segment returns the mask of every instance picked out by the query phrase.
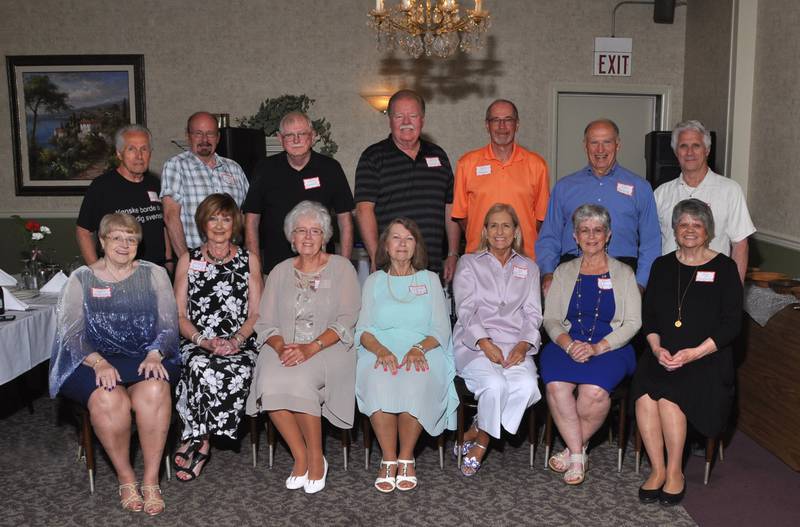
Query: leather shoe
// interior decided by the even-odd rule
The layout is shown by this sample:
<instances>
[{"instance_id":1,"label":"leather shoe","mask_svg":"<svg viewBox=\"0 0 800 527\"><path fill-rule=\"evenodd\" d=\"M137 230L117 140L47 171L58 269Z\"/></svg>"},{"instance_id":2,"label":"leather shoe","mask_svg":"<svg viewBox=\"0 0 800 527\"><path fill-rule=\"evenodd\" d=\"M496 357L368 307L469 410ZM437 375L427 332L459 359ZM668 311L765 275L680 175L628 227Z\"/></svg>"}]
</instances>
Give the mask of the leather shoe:
<instances>
[{"instance_id":1,"label":"leather shoe","mask_svg":"<svg viewBox=\"0 0 800 527\"><path fill-rule=\"evenodd\" d=\"M659 501L661 505L666 506L674 506L679 504L682 500L685 494L686 488L685 481L684 483L684 487L679 493L673 494L665 492L662 487L661 491L660 489Z\"/></svg>"},{"instance_id":2,"label":"leather shoe","mask_svg":"<svg viewBox=\"0 0 800 527\"><path fill-rule=\"evenodd\" d=\"M659 501L661 495L662 489L661 487L656 489L645 489L640 487L638 491L638 495L640 502L645 503L654 503Z\"/></svg>"},{"instance_id":3,"label":"leather shoe","mask_svg":"<svg viewBox=\"0 0 800 527\"><path fill-rule=\"evenodd\" d=\"M300 476L294 476L290 475L286 480L285 484L287 489L294 490L298 489L303 488L307 481L308 471L306 473Z\"/></svg>"},{"instance_id":4,"label":"leather shoe","mask_svg":"<svg viewBox=\"0 0 800 527\"><path fill-rule=\"evenodd\" d=\"M328 469L328 465L327 461L323 456L324 468L322 479L318 480L312 480L308 479L303 486L305 493L309 494L313 494L323 490L325 486Z\"/></svg>"}]
</instances>

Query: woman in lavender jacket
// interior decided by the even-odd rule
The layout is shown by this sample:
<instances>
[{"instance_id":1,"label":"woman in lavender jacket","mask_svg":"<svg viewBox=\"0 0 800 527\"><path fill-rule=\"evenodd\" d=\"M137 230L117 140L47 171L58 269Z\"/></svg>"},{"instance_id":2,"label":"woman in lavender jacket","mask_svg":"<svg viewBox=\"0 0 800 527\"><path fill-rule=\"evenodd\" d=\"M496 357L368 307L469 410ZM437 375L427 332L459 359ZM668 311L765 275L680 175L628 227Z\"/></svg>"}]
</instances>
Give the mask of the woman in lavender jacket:
<instances>
[{"instance_id":1,"label":"woman in lavender jacket","mask_svg":"<svg viewBox=\"0 0 800 527\"><path fill-rule=\"evenodd\" d=\"M541 398L537 383L537 372L532 356L537 352L540 342L539 327L542 319L538 268L534 262L523 255L523 242L517 214L510 205L497 203L486 214L478 252L464 256L459 262L453 286L458 318L453 334L454 352L457 371L478 401L477 417L464 436L462 474L472 476L480 467L491 437L500 438L501 426L511 433L516 433L525 410Z\"/></svg>"}]
</instances>

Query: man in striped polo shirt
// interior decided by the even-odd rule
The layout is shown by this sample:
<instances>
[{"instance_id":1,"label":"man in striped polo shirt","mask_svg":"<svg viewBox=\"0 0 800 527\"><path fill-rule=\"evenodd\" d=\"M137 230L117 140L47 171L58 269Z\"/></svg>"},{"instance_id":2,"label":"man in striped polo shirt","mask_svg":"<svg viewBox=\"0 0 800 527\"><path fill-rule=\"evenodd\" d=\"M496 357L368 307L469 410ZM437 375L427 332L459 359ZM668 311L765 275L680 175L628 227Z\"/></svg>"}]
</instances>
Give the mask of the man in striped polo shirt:
<instances>
[{"instance_id":1,"label":"man in striped polo shirt","mask_svg":"<svg viewBox=\"0 0 800 527\"><path fill-rule=\"evenodd\" d=\"M424 123L425 103L421 96L410 90L399 90L389 101L388 112L391 134L385 139L368 147L361 155L356 171L355 182L356 214L360 233L371 262L371 271L375 270L375 258L379 233L396 217L406 217L415 221L421 230L429 258L429 270L442 274L446 282L452 280L457 261L460 232L459 227L451 218L453 195L453 173L447 155L439 146L421 139L420 134ZM443 239L447 233L447 255L443 258Z\"/></svg>"}]
</instances>

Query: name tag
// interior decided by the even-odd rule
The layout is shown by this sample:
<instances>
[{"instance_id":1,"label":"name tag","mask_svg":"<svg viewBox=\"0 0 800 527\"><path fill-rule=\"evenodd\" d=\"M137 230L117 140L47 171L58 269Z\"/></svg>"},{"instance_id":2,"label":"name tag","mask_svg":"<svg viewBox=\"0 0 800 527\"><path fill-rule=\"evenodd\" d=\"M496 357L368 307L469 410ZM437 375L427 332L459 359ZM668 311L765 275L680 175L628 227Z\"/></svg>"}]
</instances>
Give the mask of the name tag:
<instances>
[{"instance_id":1,"label":"name tag","mask_svg":"<svg viewBox=\"0 0 800 527\"><path fill-rule=\"evenodd\" d=\"M223 172L219 174L221 178L226 184L231 185L233 185L235 181L234 177L231 173Z\"/></svg>"},{"instance_id":2,"label":"name tag","mask_svg":"<svg viewBox=\"0 0 800 527\"><path fill-rule=\"evenodd\" d=\"M410 285L409 288L410 292L415 295L419 296L427 294L427 289L426 285L422 284L418 285Z\"/></svg>"},{"instance_id":3,"label":"name tag","mask_svg":"<svg viewBox=\"0 0 800 527\"><path fill-rule=\"evenodd\" d=\"M307 178L303 179L303 181L304 189L307 190L315 188L319 188L321 187L321 183L320 182L319 177L314 177L310 178Z\"/></svg>"},{"instance_id":4,"label":"name tag","mask_svg":"<svg viewBox=\"0 0 800 527\"><path fill-rule=\"evenodd\" d=\"M634 192L634 186L632 185L625 184L621 183L617 183L617 187L616 188L619 193L629 196L632 196Z\"/></svg>"},{"instance_id":5,"label":"name tag","mask_svg":"<svg viewBox=\"0 0 800 527\"><path fill-rule=\"evenodd\" d=\"M696 282L700 282L713 283L715 280L715 271L698 271L696 275Z\"/></svg>"},{"instance_id":6,"label":"name tag","mask_svg":"<svg viewBox=\"0 0 800 527\"><path fill-rule=\"evenodd\" d=\"M439 157L427 157L425 158L427 166L431 168L436 167L441 167L442 165Z\"/></svg>"},{"instance_id":7,"label":"name tag","mask_svg":"<svg viewBox=\"0 0 800 527\"><path fill-rule=\"evenodd\" d=\"M192 260L191 259L189 268L193 271L197 271L201 272L206 271L207 267L207 262L203 260Z\"/></svg>"},{"instance_id":8,"label":"name tag","mask_svg":"<svg viewBox=\"0 0 800 527\"><path fill-rule=\"evenodd\" d=\"M330 289L331 285L331 283L330 279L319 279L315 280L315 287L318 289Z\"/></svg>"},{"instance_id":9,"label":"name tag","mask_svg":"<svg viewBox=\"0 0 800 527\"><path fill-rule=\"evenodd\" d=\"M523 278L521 279L527 278L528 274L528 270L527 267L523 267L515 265L514 265L512 269L512 275L516 278Z\"/></svg>"},{"instance_id":10,"label":"name tag","mask_svg":"<svg viewBox=\"0 0 800 527\"><path fill-rule=\"evenodd\" d=\"M478 176L482 176L491 174L491 165L484 165L480 166L476 166L476 175Z\"/></svg>"},{"instance_id":11,"label":"name tag","mask_svg":"<svg viewBox=\"0 0 800 527\"><path fill-rule=\"evenodd\" d=\"M151 202L161 202L157 193L153 191L148 191L147 193L149 198Z\"/></svg>"},{"instance_id":12,"label":"name tag","mask_svg":"<svg viewBox=\"0 0 800 527\"><path fill-rule=\"evenodd\" d=\"M91 293L93 298L111 298L111 289L106 287L107 288L95 288L91 288Z\"/></svg>"},{"instance_id":13,"label":"name tag","mask_svg":"<svg viewBox=\"0 0 800 527\"><path fill-rule=\"evenodd\" d=\"M602 290L611 290L612 288L612 282L610 278L598 278L598 288Z\"/></svg>"}]
</instances>

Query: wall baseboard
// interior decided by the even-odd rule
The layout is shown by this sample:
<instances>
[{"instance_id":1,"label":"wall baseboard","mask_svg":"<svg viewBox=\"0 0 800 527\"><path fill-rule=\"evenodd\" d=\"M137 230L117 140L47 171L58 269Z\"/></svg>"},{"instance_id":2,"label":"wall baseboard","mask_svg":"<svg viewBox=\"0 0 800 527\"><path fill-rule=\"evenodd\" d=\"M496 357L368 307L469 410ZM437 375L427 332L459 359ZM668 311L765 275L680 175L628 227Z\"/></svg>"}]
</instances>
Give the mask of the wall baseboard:
<instances>
[{"instance_id":1,"label":"wall baseboard","mask_svg":"<svg viewBox=\"0 0 800 527\"><path fill-rule=\"evenodd\" d=\"M796 251L800 251L800 239L782 234L766 230L760 230L753 235L757 240L776 245Z\"/></svg>"}]
</instances>

